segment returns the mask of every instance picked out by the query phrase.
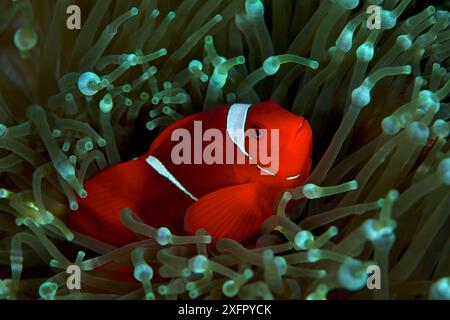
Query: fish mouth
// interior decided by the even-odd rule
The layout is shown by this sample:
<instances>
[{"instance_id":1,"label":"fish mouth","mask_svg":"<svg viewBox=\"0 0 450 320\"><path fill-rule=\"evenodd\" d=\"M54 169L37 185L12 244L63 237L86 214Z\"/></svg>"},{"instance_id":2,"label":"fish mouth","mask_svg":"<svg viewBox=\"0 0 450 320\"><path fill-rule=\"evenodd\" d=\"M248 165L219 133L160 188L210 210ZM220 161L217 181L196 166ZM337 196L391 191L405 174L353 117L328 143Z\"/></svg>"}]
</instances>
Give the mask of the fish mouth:
<instances>
[{"instance_id":1,"label":"fish mouth","mask_svg":"<svg viewBox=\"0 0 450 320\"><path fill-rule=\"evenodd\" d=\"M300 117L300 124L298 128L297 133L299 133L302 129L304 125L305 122L305 118L304 117Z\"/></svg>"}]
</instances>

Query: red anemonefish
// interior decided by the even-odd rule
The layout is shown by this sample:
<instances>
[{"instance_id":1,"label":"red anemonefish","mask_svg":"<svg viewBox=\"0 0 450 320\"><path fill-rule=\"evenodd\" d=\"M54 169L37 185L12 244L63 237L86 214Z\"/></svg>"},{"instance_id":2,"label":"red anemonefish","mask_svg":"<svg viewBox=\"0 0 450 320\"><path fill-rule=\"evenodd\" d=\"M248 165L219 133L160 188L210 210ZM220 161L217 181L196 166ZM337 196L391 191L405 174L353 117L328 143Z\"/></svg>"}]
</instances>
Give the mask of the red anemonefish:
<instances>
[{"instance_id":1,"label":"red anemonefish","mask_svg":"<svg viewBox=\"0 0 450 320\"><path fill-rule=\"evenodd\" d=\"M111 167L99 173L84 184L89 196L84 199L78 198L79 210L66 215L68 226L72 229L116 246L121 246L139 239L121 223L120 213L123 208L131 208L143 222L157 228L166 227L175 235L194 234L196 230L203 228L213 237L213 241L226 237L239 241L245 241L257 233L263 221L272 214L275 200L285 189L300 186L307 177L311 168L312 130L307 120L291 113L271 101L257 104L232 104L191 115L177 121L168 127L155 139L147 153L135 159ZM264 147L269 149L263 154Z\"/></svg>"}]
</instances>

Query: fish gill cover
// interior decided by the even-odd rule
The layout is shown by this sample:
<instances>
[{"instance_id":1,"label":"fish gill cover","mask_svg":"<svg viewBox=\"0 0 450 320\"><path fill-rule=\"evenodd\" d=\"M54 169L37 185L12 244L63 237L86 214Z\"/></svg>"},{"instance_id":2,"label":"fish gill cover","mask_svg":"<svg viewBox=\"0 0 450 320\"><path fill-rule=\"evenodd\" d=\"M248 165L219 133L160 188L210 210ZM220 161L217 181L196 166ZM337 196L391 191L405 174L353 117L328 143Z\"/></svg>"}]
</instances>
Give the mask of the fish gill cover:
<instances>
[{"instance_id":1,"label":"fish gill cover","mask_svg":"<svg viewBox=\"0 0 450 320\"><path fill-rule=\"evenodd\" d=\"M449 71L450 37L448 2L435 7L415 0L319 0L133 1L6 0L0 2L0 299L229 299L450 299L450 255L449 222L450 194L449 111L450 75ZM83 184L101 170L142 154L161 129L187 115L228 103L260 102L270 99L309 120L314 130L314 161L312 174L301 188L285 192L272 216L264 222L256 242L244 245L229 239L220 239L214 248L208 245L210 238L201 230L193 237L172 235L168 229L156 229L137 220L131 211L123 208L122 219L127 228L142 236L143 240L118 248L75 232L65 225L65 216L77 208L76 195L86 197ZM75 4L81 9L81 30L67 28L68 7ZM81 290L70 290L66 284L68 266L81 269ZM366 22L376 8L381 9L379 27L369 28ZM370 290L371 267L374 273L380 271L378 289ZM135 281L118 276L117 269L132 269ZM296 200L292 212L285 212L287 200Z\"/></svg>"}]
</instances>

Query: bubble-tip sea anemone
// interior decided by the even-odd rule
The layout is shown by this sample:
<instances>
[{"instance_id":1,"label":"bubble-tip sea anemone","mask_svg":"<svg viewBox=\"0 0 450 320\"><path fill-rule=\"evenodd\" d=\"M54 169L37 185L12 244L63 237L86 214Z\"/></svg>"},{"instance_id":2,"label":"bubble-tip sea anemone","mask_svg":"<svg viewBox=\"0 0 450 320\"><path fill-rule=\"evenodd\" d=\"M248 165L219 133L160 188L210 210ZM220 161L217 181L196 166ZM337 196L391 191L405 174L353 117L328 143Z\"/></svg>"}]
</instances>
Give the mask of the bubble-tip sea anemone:
<instances>
[{"instance_id":1,"label":"bubble-tip sea anemone","mask_svg":"<svg viewBox=\"0 0 450 320\"><path fill-rule=\"evenodd\" d=\"M450 41L450 12L412 0L359 1L355 0L268 1L254 0L208 1L84 1L80 4L83 18L81 31L66 28L68 0L43 1L13 0L0 3L0 299L106 299L285 298L324 299L328 298L379 299L420 298L449 299L449 258L450 156L448 147L450 75L448 68ZM77 198L88 196L82 184L99 171L144 152L155 135L167 125L191 113L229 103L270 99L309 119L314 129L315 167L305 186L285 192L274 215L261 226L261 234L254 244L245 245L223 238L211 249L211 237L201 230L193 237L174 236L167 228L155 229L136 220L132 212L124 208L121 221L143 240L118 248L77 233L64 225L65 214L76 214ZM80 291L70 291L66 286L66 267L76 264L82 271ZM370 30L366 26L368 5L382 5L381 28ZM380 266L381 289L369 290L366 286L369 265ZM121 268L133 268L131 279L123 279L115 271ZM292 211L285 212L288 201L296 201Z\"/></svg>"}]
</instances>

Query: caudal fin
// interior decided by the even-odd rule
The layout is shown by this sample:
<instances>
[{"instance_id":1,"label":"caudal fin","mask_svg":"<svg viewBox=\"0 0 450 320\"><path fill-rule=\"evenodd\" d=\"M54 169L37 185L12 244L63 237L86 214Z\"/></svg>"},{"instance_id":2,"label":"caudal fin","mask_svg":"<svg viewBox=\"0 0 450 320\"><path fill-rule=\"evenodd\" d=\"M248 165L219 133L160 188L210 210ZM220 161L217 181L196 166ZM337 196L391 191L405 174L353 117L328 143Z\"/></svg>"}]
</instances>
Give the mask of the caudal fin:
<instances>
[{"instance_id":1,"label":"caudal fin","mask_svg":"<svg viewBox=\"0 0 450 320\"><path fill-rule=\"evenodd\" d=\"M171 183L165 178L158 174L143 158L140 158L113 166L101 172L86 183L85 188L88 193L88 197L84 199L78 199L79 207L78 211L70 211L67 215L67 222L69 227L79 232L114 245L119 246L139 240L137 236L123 225L120 218L121 209L130 208L145 223L157 228L162 226L167 227L175 234L183 234L183 218L186 208L192 204L192 200L183 194Z\"/></svg>"},{"instance_id":2,"label":"caudal fin","mask_svg":"<svg viewBox=\"0 0 450 320\"><path fill-rule=\"evenodd\" d=\"M121 223L120 216L121 210L128 207L136 210L136 205L142 196L144 196L138 186L142 181L142 171L145 169L140 161L129 161L106 169L90 180L84 185L88 193L88 197L84 199L78 198L79 210L68 212L67 217L68 226L79 232L111 244L119 246L139 239Z\"/></svg>"}]
</instances>

